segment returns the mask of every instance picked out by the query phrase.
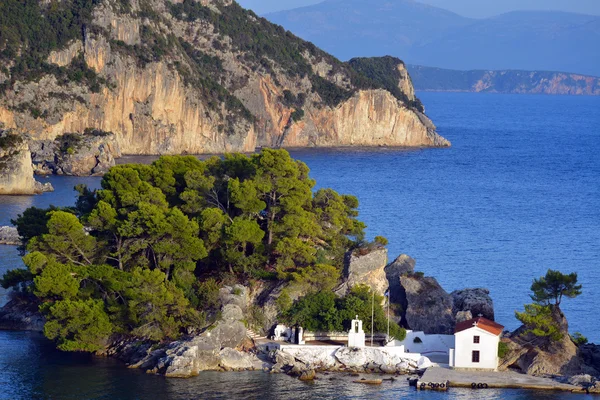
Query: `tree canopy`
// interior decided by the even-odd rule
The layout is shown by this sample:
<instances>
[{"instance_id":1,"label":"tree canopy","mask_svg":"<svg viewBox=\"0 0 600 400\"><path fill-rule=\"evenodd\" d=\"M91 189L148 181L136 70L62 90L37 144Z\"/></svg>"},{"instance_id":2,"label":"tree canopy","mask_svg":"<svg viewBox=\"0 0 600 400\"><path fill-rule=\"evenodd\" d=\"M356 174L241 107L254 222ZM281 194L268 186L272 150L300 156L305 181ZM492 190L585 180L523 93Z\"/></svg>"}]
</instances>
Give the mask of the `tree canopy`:
<instances>
[{"instance_id":1,"label":"tree canopy","mask_svg":"<svg viewBox=\"0 0 600 400\"><path fill-rule=\"evenodd\" d=\"M559 340L565 335L561 330L561 319L564 318L560 309L560 305L563 297L574 298L581 294L582 285L577 284L577 273L564 274L559 271L549 269L545 276L539 278L534 280L531 286L532 293L531 297L535 304L526 304L524 312L515 312L515 316L526 328L524 332L540 338L547 338L553 341Z\"/></svg>"},{"instance_id":2,"label":"tree canopy","mask_svg":"<svg viewBox=\"0 0 600 400\"><path fill-rule=\"evenodd\" d=\"M315 185L305 164L292 158L285 150L266 150L251 156L231 154L202 161L190 156L164 156L150 165L132 164L113 167L102 179L100 190L92 191L79 186L80 199L74 209L29 209L14 221L25 241L24 260L27 269L8 272L2 280L3 286L16 288L35 297L47 319L45 333L64 350L94 351L99 349L114 332L156 341L175 338L188 328L201 329L217 318L218 289L222 282L244 282L268 279L285 280L306 290L331 290L337 283L342 272L344 254L363 240L365 225L357 220L358 200L353 196L341 195L330 189L313 190Z\"/></svg>"},{"instance_id":3,"label":"tree canopy","mask_svg":"<svg viewBox=\"0 0 600 400\"><path fill-rule=\"evenodd\" d=\"M559 271L549 269L545 276L539 278L534 280L530 290L534 293L531 296L533 301L539 304L553 304L557 306L561 304L563 297L574 298L581 294L582 285L577 284L578 278L577 273L564 274Z\"/></svg>"}]
</instances>

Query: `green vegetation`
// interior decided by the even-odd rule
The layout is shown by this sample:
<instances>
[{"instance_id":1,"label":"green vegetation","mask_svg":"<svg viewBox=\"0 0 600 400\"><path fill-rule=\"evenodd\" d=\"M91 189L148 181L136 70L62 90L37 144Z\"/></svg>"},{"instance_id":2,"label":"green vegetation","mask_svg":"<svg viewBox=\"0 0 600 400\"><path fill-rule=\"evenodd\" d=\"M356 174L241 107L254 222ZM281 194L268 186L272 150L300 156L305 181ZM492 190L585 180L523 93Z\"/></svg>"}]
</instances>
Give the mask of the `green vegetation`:
<instances>
[{"instance_id":1,"label":"green vegetation","mask_svg":"<svg viewBox=\"0 0 600 400\"><path fill-rule=\"evenodd\" d=\"M18 80L36 80L45 74L54 74L60 80L80 81L88 85L93 92L98 91L101 85L106 83L87 67L81 58L77 58L67 67L59 67L48 64L46 60L51 51L62 48L72 40L81 38L84 28L90 21L93 7L101 0L79 0L53 1L46 5L36 0L7 0L0 2L0 61L10 65L10 79L0 85L0 93L10 87Z\"/></svg>"},{"instance_id":2,"label":"green vegetation","mask_svg":"<svg viewBox=\"0 0 600 400\"><path fill-rule=\"evenodd\" d=\"M0 150L4 150L11 149L23 143L23 138L19 135L2 132L0 132L1 133L0 138Z\"/></svg>"},{"instance_id":3,"label":"green vegetation","mask_svg":"<svg viewBox=\"0 0 600 400\"><path fill-rule=\"evenodd\" d=\"M253 156L231 154L202 161L190 156L164 156L151 165L130 164L113 167L102 179L102 189L95 192L79 185L80 196L75 209L28 209L13 222L26 243L25 270L11 271L4 276L1 284L37 298L47 319L45 333L63 350L93 351L102 347L112 334L128 334L139 338L157 341L176 338L187 328L204 329L219 316L218 290L224 284L277 278L289 281L289 289L330 291L337 284L342 270L344 253L362 242L364 225L356 219L358 202L354 196L340 195L330 189L312 190L315 184L306 165L292 159L285 150L266 150ZM362 315L370 293L355 289L352 295L338 302L343 312L336 321L341 327L351 313ZM290 309L293 304L282 295L278 303L283 311ZM254 309L248 323L258 323L265 317Z\"/></svg>"},{"instance_id":4,"label":"green vegetation","mask_svg":"<svg viewBox=\"0 0 600 400\"><path fill-rule=\"evenodd\" d=\"M348 63L354 70L370 79L380 87L384 88L409 107L424 113L424 108L420 100L415 97L415 100L412 100L398 87L401 76L398 66L404 62L397 58L389 56L384 57L364 58L355 58L348 61Z\"/></svg>"},{"instance_id":5,"label":"green vegetation","mask_svg":"<svg viewBox=\"0 0 600 400\"><path fill-rule=\"evenodd\" d=\"M185 0L181 3L172 4L170 10L175 18L186 21L204 20L210 23L218 34L230 37L233 48L243 53L244 62L252 64L254 70L261 68L272 74L275 66L291 77L310 78L314 91L320 95L324 104L333 107L346 100L358 89L386 88L383 84L356 71L349 65L341 62L332 56L320 50L311 43L302 40L283 28L255 15L252 11L245 10L235 2L228 6L217 4L219 13L193 0ZM345 89L325 77L315 74L305 54L317 62L324 61L333 67L328 74L330 78L338 74L342 74L347 84ZM302 105L305 101L301 100L301 105L295 104L296 112L292 119L297 121L303 117ZM394 93L400 95L401 91L396 86ZM216 48L224 46L218 41ZM283 103L289 104L287 100Z\"/></svg>"},{"instance_id":6,"label":"green vegetation","mask_svg":"<svg viewBox=\"0 0 600 400\"><path fill-rule=\"evenodd\" d=\"M508 354L509 350L508 344L504 342L500 341L498 344L498 356L501 360L502 359Z\"/></svg>"},{"instance_id":7,"label":"green vegetation","mask_svg":"<svg viewBox=\"0 0 600 400\"><path fill-rule=\"evenodd\" d=\"M563 336L560 330L560 327L556 320L551 306L545 306L537 304L526 304L524 313L516 312L516 318L527 327L525 332L541 338L548 338L553 341L561 340Z\"/></svg>"},{"instance_id":8,"label":"green vegetation","mask_svg":"<svg viewBox=\"0 0 600 400\"><path fill-rule=\"evenodd\" d=\"M586 337L579 332L576 332L572 335L570 335L571 339L578 347L584 345L588 343L588 341L587 337Z\"/></svg>"},{"instance_id":9,"label":"green vegetation","mask_svg":"<svg viewBox=\"0 0 600 400\"><path fill-rule=\"evenodd\" d=\"M357 316L364 321L364 330L370 332L373 324L375 333L387 332L387 320L385 312L381 304L383 300L383 296L375 295L373 301L373 292L366 286L355 286L349 294L342 298L337 298L332 291L318 291L310 293L299 300L285 313L285 318L289 324L298 324L310 331L321 332L334 332L349 331L352 320ZM395 323L390 321L390 336L402 341L406 335L406 331ZM374 316L372 319L372 304L374 300Z\"/></svg>"},{"instance_id":10,"label":"green vegetation","mask_svg":"<svg viewBox=\"0 0 600 400\"><path fill-rule=\"evenodd\" d=\"M526 328L525 333L532 334L537 337L548 338L553 341L561 340L563 336L561 329L561 319L564 318L560 309L560 304L564 296L568 298L574 298L581 294L582 285L577 285L577 273L563 274L559 271L549 269L544 277L534 280L531 287L533 304L525 305L525 311L515 313L517 319L523 323Z\"/></svg>"},{"instance_id":11,"label":"green vegetation","mask_svg":"<svg viewBox=\"0 0 600 400\"><path fill-rule=\"evenodd\" d=\"M549 269L544 277L540 277L539 279L535 279L531 287L533 294L531 297L534 302L540 304L560 306L563 297L574 298L581 294L582 285L577 285L577 273L563 274L559 271Z\"/></svg>"}]
</instances>

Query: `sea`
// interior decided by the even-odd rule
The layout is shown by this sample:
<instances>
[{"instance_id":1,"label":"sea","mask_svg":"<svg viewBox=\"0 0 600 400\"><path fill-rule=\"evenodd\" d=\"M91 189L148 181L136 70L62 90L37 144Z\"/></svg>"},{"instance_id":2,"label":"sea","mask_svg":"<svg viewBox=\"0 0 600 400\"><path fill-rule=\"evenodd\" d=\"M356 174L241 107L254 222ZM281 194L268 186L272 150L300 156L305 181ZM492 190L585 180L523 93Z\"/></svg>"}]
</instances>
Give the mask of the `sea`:
<instances>
[{"instance_id":1,"label":"sea","mask_svg":"<svg viewBox=\"0 0 600 400\"><path fill-rule=\"evenodd\" d=\"M416 269L436 278L447 291L476 287L488 288L494 301L496 320L511 330L519 326L514 314L530 301L529 289L533 280L551 269L577 273L584 292L576 299L564 299L562 306L573 332L580 332L592 342L600 343L598 308L600 301L600 97L446 93L419 93L440 134L452 142L452 148L436 149L356 148L291 150L292 156L307 163L318 186L357 196L360 202L360 219L366 222L368 238L380 235L388 237L389 260L406 253L417 260ZM293 399L393 399L405 397L435 399L572 399L578 395L516 390L495 390L479 391L452 389L446 393L418 393L401 378L373 388L354 384L345 376L325 375L313 384L306 384L289 377L258 372L230 373L203 373L198 377L185 380L170 380L127 369L117 361L78 354L59 353L38 333L0 332L0 399ZM85 183L94 188L99 187L100 178L48 177L57 191L37 196L0 196L0 225L7 224L27 207L63 206L75 204L75 184ZM0 246L0 273L23 265L14 247ZM122 162L147 162L150 158L126 157ZM6 291L0 291L0 304L8 299Z\"/></svg>"}]
</instances>

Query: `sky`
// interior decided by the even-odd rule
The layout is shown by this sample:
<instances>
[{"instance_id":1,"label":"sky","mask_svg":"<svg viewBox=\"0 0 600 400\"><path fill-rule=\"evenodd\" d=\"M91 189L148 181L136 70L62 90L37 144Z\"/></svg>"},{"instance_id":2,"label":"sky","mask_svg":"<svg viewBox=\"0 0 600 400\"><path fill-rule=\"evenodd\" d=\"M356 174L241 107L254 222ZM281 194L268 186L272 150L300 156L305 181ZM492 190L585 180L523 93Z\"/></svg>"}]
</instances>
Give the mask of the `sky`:
<instances>
[{"instance_id":1,"label":"sky","mask_svg":"<svg viewBox=\"0 0 600 400\"><path fill-rule=\"evenodd\" d=\"M555 10L596 15L600 15L600 0L418 0L421 2L450 10L464 16L476 18L483 18L511 11L520 10ZM253 9L257 14L261 14L300 7L318 3L323 0L238 0L239 3L246 8Z\"/></svg>"}]
</instances>

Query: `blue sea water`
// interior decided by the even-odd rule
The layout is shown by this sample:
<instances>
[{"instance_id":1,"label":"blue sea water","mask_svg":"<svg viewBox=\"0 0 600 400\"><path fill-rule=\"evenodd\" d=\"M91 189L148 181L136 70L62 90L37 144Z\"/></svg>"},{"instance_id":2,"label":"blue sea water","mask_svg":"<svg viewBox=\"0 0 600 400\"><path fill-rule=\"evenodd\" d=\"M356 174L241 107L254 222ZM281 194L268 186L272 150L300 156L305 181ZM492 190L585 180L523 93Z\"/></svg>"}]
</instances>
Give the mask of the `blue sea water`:
<instances>
[{"instance_id":1,"label":"blue sea water","mask_svg":"<svg viewBox=\"0 0 600 400\"><path fill-rule=\"evenodd\" d=\"M468 287L488 287L495 302L496 319L510 329L518 327L513 313L529 301L528 294L532 279L543 275L548 268L577 272L583 287L583 295L562 304L573 332L580 331L593 341L600 342L597 307L600 299L600 97L579 97L442 93L422 93L421 97L441 134L453 142L453 148L412 150L392 149L329 149L292 151L293 155L307 163L319 186L356 195L360 201L360 218L368 224L368 236L383 235L389 239L390 259L404 252L417 259L417 269L436 277L447 291ZM74 355L60 355L39 335L0 331L0 399L135 399L158 398L172 399L243 398L394 398L412 396L419 398L562 399L573 395L512 391L488 391L452 390L446 394L416 393L400 381L376 388L356 387L342 379L320 381L313 385L305 385L287 377L256 373L230 374L206 374L190 380L167 380L124 369L118 362ZM0 197L0 224L6 224L28 206L69 205L74 203L73 185L82 182L97 188L99 178L50 177L56 192L34 197ZM14 247L0 246L0 272L21 265ZM7 294L0 290L0 304Z\"/></svg>"}]
</instances>

